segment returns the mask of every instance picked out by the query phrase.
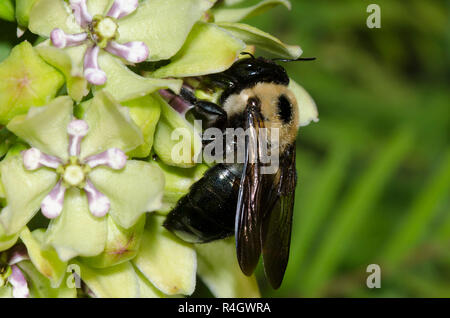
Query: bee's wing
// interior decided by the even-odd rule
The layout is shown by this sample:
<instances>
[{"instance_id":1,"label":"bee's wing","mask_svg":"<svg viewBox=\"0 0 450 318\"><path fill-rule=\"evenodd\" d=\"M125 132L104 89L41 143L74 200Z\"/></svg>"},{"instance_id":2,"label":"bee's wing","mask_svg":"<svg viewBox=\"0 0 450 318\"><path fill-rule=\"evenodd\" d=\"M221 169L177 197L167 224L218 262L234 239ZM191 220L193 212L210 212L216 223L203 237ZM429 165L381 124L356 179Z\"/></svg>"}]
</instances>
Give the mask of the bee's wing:
<instances>
[{"instance_id":1,"label":"bee's wing","mask_svg":"<svg viewBox=\"0 0 450 318\"><path fill-rule=\"evenodd\" d=\"M265 273L272 287L276 289L281 285L288 261L291 235L294 198L296 183L295 147L293 147L284 153L280 159L280 168L272 182L272 187L268 185L266 197L270 202L266 206L262 223L262 231L261 235L262 243L262 249Z\"/></svg>"},{"instance_id":2,"label":"bee's wing","mask_svg":"<svg viewBox=\"0 0 450 318\"><path fill-rule=\"evenodd\" d=\"M263 121L259 112L250 108L246 113L246 122L245 127L246 131L250 132L245 139L245 161L240 184L236 214L235 230L236 240L236 247L238 262L244 274L251 275L254 271L258 263L261 252L261 234L262 212L261 206L262 178L258 156L258 132L259 128L263 127Z\"/></svg>"}]
</instances>

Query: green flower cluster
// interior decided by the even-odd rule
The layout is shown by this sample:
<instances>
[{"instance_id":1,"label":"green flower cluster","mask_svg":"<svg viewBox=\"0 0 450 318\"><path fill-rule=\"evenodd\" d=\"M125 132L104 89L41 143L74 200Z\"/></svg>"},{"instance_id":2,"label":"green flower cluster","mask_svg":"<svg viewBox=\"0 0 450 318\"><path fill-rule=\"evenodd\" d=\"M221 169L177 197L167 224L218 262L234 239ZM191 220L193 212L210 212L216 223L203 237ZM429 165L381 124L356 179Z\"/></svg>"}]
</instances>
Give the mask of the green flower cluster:
<instances>
[{"instance_id":1,"label":"green flower cluster","mask_svg":"<svg viewBox=\"0 0 450 318\"><path fill-rule=\"evenodd\" d=\"M5 0L0 6L0 18L18 22L18 36L28 31L39 36L36 46L24 41L12 49L9 56L0 65L0 245L0 297L161 297L190 295L195 291L197 274L216 297L258 297L259 293L255 278L243 276L236 261L233 239L201 245L192 245L181 241L161 226L165 216L177 201L209 167L190 160L181 163L172 161L171 151L175 141L171 140L171 132L182 126L192 132L189 147L200 141L191 124L168 105L158 92L161 88L178 92L185 81L226 70L239 58L241 52L254 50L254 46L280 57L297 58L303 53L299 47L286 45L271 35L238 21L279 4L291 7L287 0L246 1L242 0L126 0ZM292 81L291 87L303 105L300 116L304 124L316 116L313 101L299 85ZM137 64L143 62L153 71L134 73Z\"/></svg>"}]
</instances>

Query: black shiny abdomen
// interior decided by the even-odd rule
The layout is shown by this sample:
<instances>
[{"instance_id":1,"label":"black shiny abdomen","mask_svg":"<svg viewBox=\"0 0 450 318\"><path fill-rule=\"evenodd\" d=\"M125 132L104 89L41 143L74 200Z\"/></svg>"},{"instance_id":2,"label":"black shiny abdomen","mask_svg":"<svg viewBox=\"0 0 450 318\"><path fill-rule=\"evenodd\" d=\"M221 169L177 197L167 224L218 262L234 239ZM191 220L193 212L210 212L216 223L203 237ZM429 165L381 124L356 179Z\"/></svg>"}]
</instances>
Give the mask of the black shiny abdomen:
<instances>
[{"instance_id":1,"label":"black shiny abdomen","mask_svg":"<svg viewBox=\"0 0 450 318\"><path fill-rule=\"evenodd\" d=\"M194 243L204 243L234 235L235 218L240 180L243 167L243 164L218 164L208 170L202 178L191 186L189 193L180 199L175 207L168 215L164 224L167 229L186 241Z\"/></svg>"}]
</instances>

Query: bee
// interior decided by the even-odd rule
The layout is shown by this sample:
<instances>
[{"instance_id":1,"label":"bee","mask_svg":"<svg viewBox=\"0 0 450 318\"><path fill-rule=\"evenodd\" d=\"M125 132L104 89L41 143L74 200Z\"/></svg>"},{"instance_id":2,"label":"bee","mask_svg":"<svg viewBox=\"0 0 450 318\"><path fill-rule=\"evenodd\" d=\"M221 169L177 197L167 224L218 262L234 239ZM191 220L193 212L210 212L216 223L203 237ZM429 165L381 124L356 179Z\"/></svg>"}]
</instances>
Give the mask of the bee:
<instances>
[{"instance_id":1,"label":"bee","mask_svg":"<svg viewBox=\"0 0 450 318\"><path fill-rule=\"evenodd\" d=\"M291 235L295 188L297 183L295 142L299 123L299 109L295 96L288 88L289 78L285 69L270 59L252 57L240 59L224 72L210 76L209 80L223 89L218 104L197 99L189 89L183 88L179 95L193 105L191 110L194 117L203 121L205 128L214 127L223 131L228 128L252 129L254 133L245 138L244 163L219 163L209 169L200 180L193 184L187 194L179 200L164 222L163 226L185 241L193 243L205 243L235 235L237 259L242 272L249 276L254 272L262 253L266 277L275 290L280 286L288 263ZM261 161L257 138L263 128L279 128L279 141L276 146L279 154L279 165L275 173L267 174L261 173L261 169L265 164Z\"/></svg>"}]
</instances>

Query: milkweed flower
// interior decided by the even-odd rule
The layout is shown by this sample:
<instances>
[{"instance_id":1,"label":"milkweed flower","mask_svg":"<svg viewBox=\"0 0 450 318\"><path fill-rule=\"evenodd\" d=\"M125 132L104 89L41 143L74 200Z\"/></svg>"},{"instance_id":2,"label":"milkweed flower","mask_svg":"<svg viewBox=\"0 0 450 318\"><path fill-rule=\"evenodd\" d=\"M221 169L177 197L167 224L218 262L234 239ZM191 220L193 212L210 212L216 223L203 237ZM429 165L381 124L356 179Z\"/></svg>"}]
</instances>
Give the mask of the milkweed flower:
<instances>
[{"instance_id":1,"label":"milkweed flower","mask_svg":"<svg viewBox=\"0 0 450 318\"><path fill-rule=\"evenodd\" d=\"M18 265L21 262L29 259L26 250L21 246L17 245L16 247L7 252L0 253L0 294L7 294L15 298L28 298L30 295L27 281L22 271Z\"/></svg>"},{"instance_id":2,"label":"milkweed flower","mask_svg":"<svg viewBox=\"0 0 450 318\"><path fill-rule=\"evenodd\" d=\"M46 234L46 241L55 247L61 259L68 260L78 255L93 256L103 251L107 237L107 220L104 216L108 213L120 227L129 228L135 224L143 213L154 211L160 207L164 183L163 176L159 169L143 161L127 160L126 152L131 151L143 143L142 132L129 116L126 109L114 101L107 94L99 93L90 102L82 119L73 118L73 102L67 97L58 97L45 107L31 109L27 115L17 117L8 124L8 129L27 142L32 147L4 160L1 165L2 182L5 189L7 205L0 215L0 220L7 234L17 233L40 209L47 218L52 219Z\"/></svg>"},{"instance_id":3,"label":"milkweed flower","mask_svg":"<svg viewBox=\"0 0 450 318\"><path fill-rule=\"evenodd\" d=\"M141 41L132 41L122 44L118 43L115 39L118 35L118 20L131 14L138 8L138 0L115 0L110 8L105 15L98 14L93 17L89 12L86 0L70 0L70 6L73 12L77 25L82 32L74 34L67 34L60 28L54 28L50 34L50 38L53 45L58 48L62 48L82 45L86 44L87 48L84 57L84 75L88 82L95 85L101 85L105 84L107 77L104 71L99 67L98 60L99 50L103 49L110 53L126 60L131 63L139 63L145 61L149 54L149 50L145 43Z\"/></svg>"},{"instance_id":4,"label":"milkweed flower","mask_svg":"<svg viewBox=\"0 0 450 318\"><path fill-rule=\"evenodd\" d=\"M0 75L5 81L0 84L0 122L12 136L0 154L4 156L0 163L0 250L5 256L19 244L24 243L29 257L13 265L7 257L3 263L4 274L0 289L0 297L13 297L13 285L27 286L30 297L76 297L80 295L92 297L159 297L193 295L198 276L216 297L259 297L259 291L255 276L247 277L241 271L236 259L234 241L230 239L199 245L183 242L162 226L168 212L209 167L190 158L187 162L175 162L171 155L176 142L170 137L177 128L188 129L190 138L182 148L193 149L201 140L189 121L161 98L176 95L184 84L191 84L206 75L226 71L244 52L253 52L255 46L277 56L295 59L303 53L300 47L287 45L271 35L239 21L279 4L290 7L288 0L257 1L249 5L244 1L186 0L17 0L16 16L21 28L25 28L44 39L34 46L24 40L0 66ZM292 80L291 88L299 101L301 125L317 120L317 110L310 96ZM213 102L221 93L193 87L196 94ZM78 290L66 283L74 278L82 280ZM26 289L15 294L27 295Z\"/></svg>"},{"instance_id":5,"label":"milkweed flower","mask_svg":"<svg viewBox=\"0 0 450 318\"><path fill-rule=\"evenodd\" d=\"M87 82L108 91L118 102L142 96L162 88L179 89L181 82L175 79L144 78L129 70L126 65L139 63L145 61L158 61L171 58L183 45L192 27L216 1L210 0L148 0L144 1L132 0L71 0L67 2L63 0L41 0L34 4L29 14L28 28L32 32L48 39L37 47L40 55L50 64L61 70L66 77L68 94L78 102L88 93Z\"/></svg>"}]
</instances>

